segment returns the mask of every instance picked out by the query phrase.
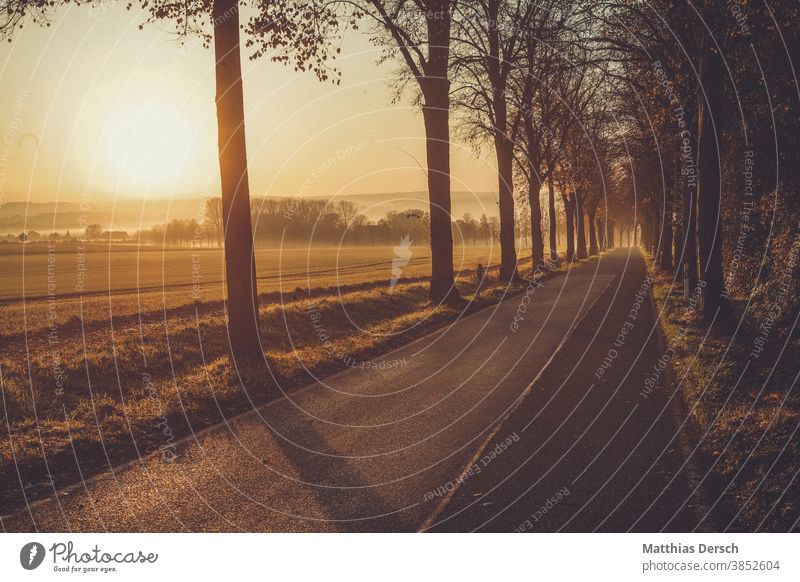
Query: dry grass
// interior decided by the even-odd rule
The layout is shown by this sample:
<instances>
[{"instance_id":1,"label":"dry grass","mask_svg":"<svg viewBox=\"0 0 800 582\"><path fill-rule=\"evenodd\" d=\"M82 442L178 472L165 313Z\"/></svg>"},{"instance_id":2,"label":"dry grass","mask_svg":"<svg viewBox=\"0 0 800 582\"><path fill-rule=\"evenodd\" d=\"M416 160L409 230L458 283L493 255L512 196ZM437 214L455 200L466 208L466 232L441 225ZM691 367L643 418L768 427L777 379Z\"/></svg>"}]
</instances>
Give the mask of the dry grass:
<instances>
[{"instance_id":1,"label":"dry grass","mask_svg":"<svg viewBox=\"0 0 800 582\"><path fill-rule=\"evenodd\" d=\"M461 309L429 304L426 281L412 267L410 277L390 290L382 265L378 269L358 271L349 284L333 289L282 289L261 293L261 333L266 363L241 370L241 382L228 363L228 344L223 303L218 300L188 301L185 292L174 306L144 301L135 293L115 297L129 306L122 314L98 307L92 317L72 318L48 328L46 312L36 314L45 325L33 326L29 308L26 333L4 333L0 361L4 417L0 434L1 509L6 511L21 504L20 478L29 500L52 493L52 482L58 487L80 480L73 457L79 457L83 478L143 453L168 448L179 437L267 401L310 381L310 375L319 376L366 362L461 315ZM508 290L503 286L485 285L479 300L474 298L474 274L465 268L457 281L462 294L470 300L469 311L498 302ZM325 282L347 279L347 269ZM75 299L58 299L58 310ZM320 327L331 343L324 344Z\"/></svg>"},{"instance_id":2,"label":"dry grass","mask_svg":"<svg viewBox=\"0 0 800 582\"><path fill-rule=\"evenodd\" d=\"M195 302L221 301L224 295L223 278L225 268L221 249L184 249L90 243L82 251L74 244L60 243L51 254L46 243L0 245L0 318L3 335L18 334L45 327L52 322L61 326L107 320L111 317L151 314L158 316L180 307L193 308ZM256 249L256 261L259 294L286 294L298 289L331 289L390 280L394 249L389 247L371 247ZM456 271L471 271L479 259L486 265L498 263L500 249L496 244L487 246L464 246L456 249L454 258ZM403 268L403 280L422 279L430 275L430 249L415 245L409 262ZM48 310L48 293L59 299L57 309Z\"/></svg>"},{"instance_id":3,"label":"dry grass","mask_svg":"<svg viewBox=\"0 0 800 582\"><path fill-rule=\"evenodd\" d=\"M797 478L800 471L800 444L796 432L800 423L800 397L795 389L800 362L797 357L800 341L789 329L775 329L764 351L756 357L752 356L754 323L746 311L740 310L745 321L735 334L714 329L710 331L683 297L681 287L672 287L672 277L656 270L653 292L669 347L675 350L672 365L713 474L706 482L711 497L719 499L717 525L737 531L785 531L797 526L795 522L800 516L800 487Z\"/></svg>"}]
</instances>

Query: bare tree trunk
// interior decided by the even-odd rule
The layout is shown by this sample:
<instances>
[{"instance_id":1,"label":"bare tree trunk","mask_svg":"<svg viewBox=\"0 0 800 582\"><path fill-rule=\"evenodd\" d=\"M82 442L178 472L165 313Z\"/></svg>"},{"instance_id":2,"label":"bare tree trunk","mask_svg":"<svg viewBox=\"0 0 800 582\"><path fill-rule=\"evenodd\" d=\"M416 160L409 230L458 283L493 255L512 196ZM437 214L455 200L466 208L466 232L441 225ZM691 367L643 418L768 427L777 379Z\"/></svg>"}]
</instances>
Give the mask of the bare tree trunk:
<instances>
[{"instance_id":1,"label":"bare tree trunk","mask_svg":"<svg viewBox=\"0 0 800 582\"><path fill-rule=\"evenodd\" d=\"M673 266L672 245L672 207L671 190L665 193L665 199L662 205L663 209L661 216L661 234L659 242L660 250L660 257L659 266L665 270L672 271Z\"/></svg>"},{"instance_id":2,"label":"bare tree trunk","mask_svg":"<svg viewBox=\"0 0 800 582\"><path fill-rule=\"evenodd\" d=\"M683 257L683 263L687 272L690 293L693 293L698 283L697 250L696 227L696 203L695 185L687 184L683 192L683 226L684 230L683 235L683 248L684 252Z\"/></svg>"},{"instance_id":3,"label":"bare tree trunk","mask_svg":"<svg viewBox=\"0 0 800 582\"><path fill-rule=\"evenodd\" d=\"M500 280L507 282L518 277L514 227L515 219L513 188L514 143L508 133L508 117L506 88L507 78L503 71L505 64L501 59L500 37L498 23L502 0L489 0L486 4L488 22L488 74L492 90L493 125L494 141L498 165L500 237L501 255Z\"/></svg>"},{"instance_id":4,"label":"bare tree trunk","mask_svg":"<svg viewBox=\"0 0 800 582\"><path fill-rule=\"evenodd\" d=\"M532 267L534 270L538 267L542 268L546 267L546 262L544 256L544 246L542 237L541 218L541 205L539 196L541 188L541 181L531 167L531 173L529 181L529 190L528 194L530 207L531 219L531 245Z\"/></svg>"},{"instance_id":5,"label":"bare tree trunk","mask_svg":"<svg viewBox=\"0 0 800 582\"><path fill-rule=\"evenodd\" d=\"M262 356L258 320L258 305L250 207L240 51L238 5L236 0L214 0L213 9L216 68L216 103L218 123L218 140L222 198L224 246L226 270L228 329L232 360L235 365L244 360Z\"/></svg>"},{"instance_id":6,"label":"bare tree trunk","mask_svg":"<svg viewBox=\"0 0 800 582\"><path fill-rule=\"evenodd\" d=\"M609 234L608 232L609 224L606 217L602 219L598 219L597 224L598 232L602 232L602 242L600 250L601 253L609 249Z\"/></svg>"},{"instance_id":7,"label":"bare tree trunk","mask_svg":"<svg viewBox=\"0 0 800 582\"><path fill-rule=\"evenodd\" d=\"M555 202L555 195L552 176L548 180L548 202L549 224L549 238L550 260L555 267L559 267L559 256L557 248L557 222Z\"/></svg>"},{"instance_id":8,"label":"bare tree trunk","mask_svg":"<svg viewBox=\"0 0 800 582\"><path fill-rule=\"evenodd\" d=\"M652 250L651 252L656 259L660 263L663 250L661 246L662 228L663 227L662 216L661 202L660 200L655 210L651 216L651 222L650 226L651 230L651 244Z\"/></svg>"},{"instance_id":9,"label":"bare tree trunk","mask_svg":"<svg viewBox=\"0 0 800 582\"><path fill-rule=\"evenodd\" d=\"M427 173L430 205L431 265L430 299L435 302L459 300L459 296L455 284L453 270L453 241L451 227L450 156L449 116L450 108L448 70L450 31L450 19L432 16L427 20L429 45L429 66L423 86L424 103L422 108L426 132Z\"/></svg>"},{"instance_id":10,"label":"bare tree trunk","mask_svg":"<svg viewBox=\"0 0 800 582\"><path fill-rule=\"evenodd\" d=\"M590 255L595 255L599 253L598 246L595 217L596 213L596 208L592 207L587 210L587 217L589 225L589 251Z\"/></svg>"},{"instance_id":11,"label":"bare tree trunk","mask_svg":"<svg viewBox=\"0 0 800 582\"><path fill-rule=\"evenodd\" d=\"M701 299L703 316L710 321L719 311L720 323L730 324L732 313L726 298L722 262L722 252L723 234L720 222L721 198L720 141L721 137L723 93L725 78L725 69L721 55L706 31L701 47L699 112L698 119L698 161L697 230L700 274L706 285L702 288ZM703 11L707 23L713 31L715 6Z\"/></svg>"},{"instance_id":12,"label":"bare tree trunk","mask_svg":"<svg viewBox=\"0 0 800 582\"><path fill-rule=\"evenodd\" d=\"M656 265L659 260L660 254L660 248L659 244L660 240L660 230L661 222L659 221L660 211L660 201L652 210L646 223L648 227L648 235L646 242L651 254L654 257Z\"/></svg>"},{"instance_id":13,"label":"bare tree trunk","mask_svg":"<svg viewBox=\"0 0 800 582\"><path fill-rule=\"evenodd\" d=\"M567 246L566 254L568 262L573 262L575 259L575 229L574 225L575 211L575 197L574 193L569 193L564 199L566 228Z\"/></svg>"},{"instance_id":14,"label":"bare tree trunk","mask_svg":"<svg viewBox=\"0 0 800 582\"><path fill-rule=\"evenodd\" d=\"M517 258L515 245L514 226L515 220L513 190L513 143L509 141L504 132L497 131L495 137L499 173L499 207L501 255L500 280L507 282L517 278ZM503 121L498 123L498 130L506 127L506 117L504 113L502 117L497 117ZM501 111L505 112L505 98L501 96L502 106Z\"/></svg>"},{"instance_id":15,"label":"bare tree trunk","mask_svg":"<svg viewBox=\"0 0 800 582\"><path fill-rule=\"evenodd\" d=\"M674 243L674 266L676 271L680 271L683 260L683 238L681 232L681 228L682 212L680 212L678 207L681 184L680 158L679 141L676 136L673 169L672 205L676 218L670 226L673 232L672 236Z\"/></svg>"},{"instance_id":16,"label":"bare tree trunk","mask_svg":"<svg viewBox=\"0 0 800 582\"><path fill-rule=\"evenodd\" d=\"M537 147L531 114L525 114L524 123L528 153L529 189L528 193L531 221L531 246L532 268L535 272L538 267L542 268L546 267L542 234L541 221L542 217L541 212L540 192L542 184L538 172L538 168L533 159L533 148Z\"/></svg>"},{"instance_id":17,"label":"bare tree trunk","mask_svg":"<svg viewBox=\"0 0 800 582\"><path fill-rule=\"evenodd\" d=\"M573 194L575 207L577 238L577 259L587 259L586 237L584 213L582 195L579 188Z\"/></svg>"}]
</instances>

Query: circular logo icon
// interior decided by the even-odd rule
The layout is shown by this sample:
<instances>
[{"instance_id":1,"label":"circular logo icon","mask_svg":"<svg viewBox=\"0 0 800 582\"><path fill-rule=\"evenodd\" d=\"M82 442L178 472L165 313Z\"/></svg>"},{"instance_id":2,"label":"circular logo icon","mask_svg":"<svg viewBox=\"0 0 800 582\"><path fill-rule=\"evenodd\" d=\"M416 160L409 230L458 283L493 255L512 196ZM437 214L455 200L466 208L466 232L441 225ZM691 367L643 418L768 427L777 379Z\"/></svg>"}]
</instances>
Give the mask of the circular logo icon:
<instances>
[{"instance_id":1,"label":"circular logo icon","mask_svg":"<svg viewBox=\"0 0 800 582\"><path fill-rule=\"evenodd\" d=\"M27 570L32 570L41 565L45 557L45 549L43 545L37 542L30 542L23 546L20 552L20 562L23 568Z\"/></svg>"}]
</instances>

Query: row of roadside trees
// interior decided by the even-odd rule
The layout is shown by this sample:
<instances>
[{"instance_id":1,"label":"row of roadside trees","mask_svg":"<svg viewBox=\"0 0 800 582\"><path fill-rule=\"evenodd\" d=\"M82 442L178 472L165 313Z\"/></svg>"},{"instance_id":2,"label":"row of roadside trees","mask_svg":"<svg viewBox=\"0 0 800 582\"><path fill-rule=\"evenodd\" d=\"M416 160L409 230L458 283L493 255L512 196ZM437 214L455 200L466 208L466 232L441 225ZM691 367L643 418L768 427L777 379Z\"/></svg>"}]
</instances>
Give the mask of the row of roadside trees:
<instances>
[{"instance_id":1,"label":"row of roadside trees","mask_svg":"<svg viewBox=\"0 0 800 582\"><path fill-rule=\"evenodd\" d=\"M722 194L728 104L725 87L741 87L752 118L741 124L765 143L763 123L786 134L792 113L774 107L791 97L792 77L786 70L775 71L780 81L762 96L762 85L748 59L748 45L737 36L741 21L728 22L725 4L708 0L687 4L665 1L601 0L251 0L252 16L240 27L238 0L150 0L144 3L154 21L171 20L181 35L197 34L214 47L221 192L220 210L226 260L230 341L233 358L261 356L255 279L253 219L248 179L240 47L243 33L254 58L266 57L315 74L321 82L340 81L333 64L343 28L368 28L375 43L401 66L396 81L420 107L425 131L429 207L426 213L432 258L429 296L433 302L460 302L453 271L450 146L455 135L494 155L497 171L501 281L511 282L519 278L516 239L521 208L529 215L532 265L545 269L558 263L559 210L563 213L568 259L580 259L615 244L615 232L640 234L665 268L682 264L693 280L702 280L702 311L709 316L726 307L723 262L725 200ZM783 2L771 7L747 1L752 24L773 37L798 15L795 3ZM29 16L42 22L57 2L43 4L29 0L2 0L6 36ZM796 46L796 27L764 51ZM682 104L684 128L675 133L671 110ZM691 189L682 185L691 168L698 176ZM681 240L679 258L675 261L675 240Z\"/></svg>"}]
</instances>

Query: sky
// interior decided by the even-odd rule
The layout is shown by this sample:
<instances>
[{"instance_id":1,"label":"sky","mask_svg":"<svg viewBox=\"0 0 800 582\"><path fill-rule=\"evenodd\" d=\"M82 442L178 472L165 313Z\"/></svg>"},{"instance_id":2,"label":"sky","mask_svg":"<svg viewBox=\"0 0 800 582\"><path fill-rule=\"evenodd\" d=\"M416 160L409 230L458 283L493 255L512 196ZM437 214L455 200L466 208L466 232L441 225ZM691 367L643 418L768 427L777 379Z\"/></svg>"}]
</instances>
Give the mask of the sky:
<instances>
[{"instance_id":1,"label":"sky","mask_svg":"<svg viewBox=\"0 0 800 582\"><path fill-rule=\"evenodd\" d=\"M167 23L138 26L145 21L145 13L125 10L123 2L96 7L68 6L52 14L50 28L29 24L0 46L0 202L130 198L156 199L219 195L219 176L216 155L213 53L194 38L182 47ZM343 75L341 85L319 83L312 74L296 72L266 59L250 61L243 46L245 106L251 195L321 196L426 190L424 132L421 114L406 101L393 104L389 79L397 63L377 64L378 53L363 33L348 30L337 64ZM485 192L497 190L491 154L475 155L469 145L455 140L453 144L453 190Z\"/></svg>"}]
</instances>

